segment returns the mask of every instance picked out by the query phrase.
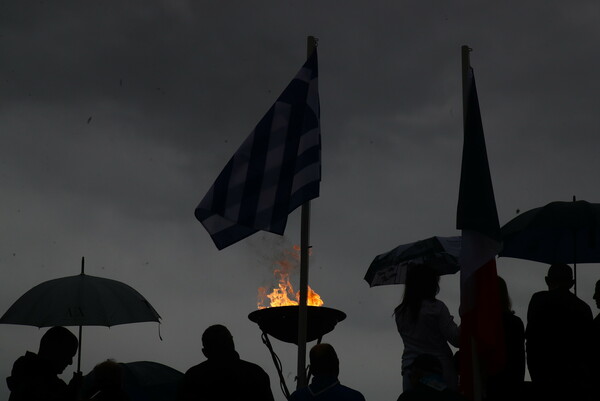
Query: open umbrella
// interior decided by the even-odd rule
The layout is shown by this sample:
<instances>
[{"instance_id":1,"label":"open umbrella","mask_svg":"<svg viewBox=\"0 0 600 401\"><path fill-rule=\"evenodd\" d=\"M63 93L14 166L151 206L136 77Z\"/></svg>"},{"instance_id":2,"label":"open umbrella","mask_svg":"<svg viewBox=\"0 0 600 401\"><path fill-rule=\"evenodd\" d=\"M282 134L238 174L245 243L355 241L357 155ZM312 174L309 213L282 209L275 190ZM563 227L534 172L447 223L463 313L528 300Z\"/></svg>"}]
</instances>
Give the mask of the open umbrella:
<instances>
[{"instance_id":1,"label":"open umbrella","mask_svg":"<svg viewBox=\"0 0 600 401\"><path fill-rule=\"evenodd\" d=\"M131 401L170 401L177 399L177 393L180 383L183 378L183 373L171 367L160 363L148 361L135 361L137 362L120 363L123 374L123 389ZM95 390L94 379L94 370L84 377L83 388L82 393L89 398Z\"/></svg>"},{"instance_id":2,"label":"open umbrella","mask_svg":"<svg viewBox=\"0 0 600 401\"><path fill-rule=\"evenodd\" d=\"M575 199L571 202L551 202L544 206L530 210L517 216L502 227L503 247L499 255L551 264L556 263L562 263L573 264L576 278L576 263L600 263L600 205Z\"/></svg>"},{"instance_id":3,"label":"open umbrella","mask_svg":"<svg viewBox=\"0 0 600 401\"><path fill-rule=\"evenodd\" d=\"M77 370L80 372L82 330L82 326L111 326L130 323L154 321L159 322L160 316L145 298L133 288L121 282L84 274L84 261L82 257L81 274L47 281L35 286L19 298L6 312L0 319L0 323L9 324L26 325L39 327L64 326L79 326L79 350Z\"/></svg>"},{"instance_id":4,"label":"open umbrella","mask_svg":"<svg viewBox=\"0 0 600 401\"><path fill-rule=\"evenodd\" d=\"M434 236L423 240L401 245L388 252L376 256L370 266L364 278L371 287L380 285L401 284L405 283L407 269L410 267L417 267L426 263L441 275L456 273L460 268L458 261L461 245L461 236L447 237Z\"/></svg>"}]
</instances>

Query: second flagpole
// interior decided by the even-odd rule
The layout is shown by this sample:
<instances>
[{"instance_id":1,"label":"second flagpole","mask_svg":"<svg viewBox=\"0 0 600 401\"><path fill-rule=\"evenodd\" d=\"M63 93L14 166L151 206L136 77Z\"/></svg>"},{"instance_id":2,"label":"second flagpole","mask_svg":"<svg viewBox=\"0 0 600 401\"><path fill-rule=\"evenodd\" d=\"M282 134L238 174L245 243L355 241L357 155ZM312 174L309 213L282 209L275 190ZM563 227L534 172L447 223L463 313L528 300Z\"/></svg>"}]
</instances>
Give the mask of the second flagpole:
<instances>
[{"instance_id":1,"label":"second flagpole","mask_svg":"<svg viewBox=\"0 0 600 401\"><path fill-rule=\"evenodd\" d=\"M470 338L471 353L472 389L469 389L473 396L473 401L481 401L483 398L483 378L481 368L480 359L474 338ZM470 53L472 50L468 45L461 46L462 76L462 92L463 114L463 131L467 124L468 95L470 89L468 86L468 78L471 67L470 62Z\"/></svg>"},{"instance_id":2,"label":"second flagpole","mask_svg":"<svg viewBox=\"0 0 600 401\"><path fill-rule=\"evenodd\" d=\"M308 278L309 266L308 262L309 250L310 212L310 200L302 205L301 212L301 226L300 273L300 284L299 293L300 291L298 322L298 347L297 370L297 389L307 386L306 361L307 323L307 306L308 284ZM307 59L316 48L316 38L312 36L307 36Z\"/></svg>"}]
</instances>

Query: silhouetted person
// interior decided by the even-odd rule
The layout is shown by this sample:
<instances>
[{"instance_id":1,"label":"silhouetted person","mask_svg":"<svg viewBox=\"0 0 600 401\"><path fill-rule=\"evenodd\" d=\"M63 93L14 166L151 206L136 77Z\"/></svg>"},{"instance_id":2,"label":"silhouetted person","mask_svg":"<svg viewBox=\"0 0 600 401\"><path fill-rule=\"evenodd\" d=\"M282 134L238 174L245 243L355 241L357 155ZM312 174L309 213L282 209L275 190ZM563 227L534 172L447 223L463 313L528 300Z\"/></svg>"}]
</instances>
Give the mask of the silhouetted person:
<instances>
[{"instance_id":1,"label":"silhouetted person","mask_svg":"<svg viewBox=\"0 0 600 401\"><path fill-rule=\"evenodd\" d=\"M600 313L593 319L593 336L594 342L598 343L599 348L600 346ZM595 290L593 296L597 308L600 309L600 280L598 280L595 285ZM597 362L600 363L600 360Z\"/></svg>"},{"instance_id":2,"label":"silhouetted person","mask_svg":"<svg viewBox=\"0 0 600 401\"><path fill-rule=\"evenodd\" d=\"M12 369L11 376L7 378L7 385L11 392L9 401L67 401L76 400L78 387L81 382L81 373L75 373L68 386L58 375L62 373L67 366L71 365L78 348L78 340L67 328L57 326L51 328L42 336L37 354L27 351L25 355L16 360Z\"/></svg>"},{"instance_id":3,"label":"silhouetted person","mask_svg":"<svg viewBox=\"0 0 600 401\"><path fill-rule=\"evenodd\" d=\"M467 401L464 397L457 392L448 388L443 378L443 370L439 359L433 355L421 354L415 358L412 364L409 376L410 384L410 389L406 390L399 396L398 401Z\"/></svg>"},{"instance_id":4,"label":"silhouetted person","mask_svg":"<svg viewBox=\"0 0 600 401\"><path fill-rule=\"evenodd\" d=\"M94 401L127 401L130 399L123 389L123 369L121 365L113 360L109 359L95 366L93 370L93 395L87 399Z\"/></svg>"},{"instance_id":5,"label":"silhouetted person","mask_svg":"<svg viewBox=\"0 0 600 401\"><path fill-rule=\"evenodd\" d=\"M593 319L591 346L592 352L590 356L591 374L591 380L594 384L592 391L596 400L600 400L600 389L596 383L597 383L600 378L600 313ZM595 285L595 290L593 296L597 308L600 309L600 280L598 280Z\"/></svg>"},{"instance_id":6,"label":"silhouetted person","mask_svg":"<svg viewBox=\"0 0 600 401\"><path fill-rule=\"evenodd\" d=\"M506 364L502 371L489 378L487 393L490 400L502 400L513 399L518 396L522 391L525 375L525 334L524 325L521 319L514 314L506 283L501 277L498 277L499 293L502 315L506 349Z\"/></svg>"},{"instance_id":7,"label":"silhouetted person","mask_svg":"<svg viewBox=\"0 0 600 401\"><path fill-rule=\"evenodd\" d=\"M404 351L402 357L403 390L405 391L411 388L410 373L413 362L419 355L424 354L432 355L438 358L442 366L444 382L452 390L457 390L458 378L452 352L448 344L449 343L458 348L459 342L459 330L446 305L435 298L439 290L439 277L429 266L421 265L408 269L403 300L395 309L394 314L397 327L404 344Z\"/></svg>"},{"instance_id":8,"label":"silhouetted person","mask_svg":"<svg viewBox=\"0 0 600 401\"><path fill-rule=\"evenodd\" d=\"M339 371L339 360L333 347L329 344L322 343L312 347L309 354L310 368L313 378L309 386L296 390L290 397L289 401L306 401L310 400L319 401L365 401L364 396L359 392L341 384L338 379Z\"/></svg>"},{"instance_id":9,"label":"silhouetted person","mask_svg":"<svg viewBox=\"0 0 600 401\"><path fill-rule=\"evenodd\" d=\"M589 373L585 355L590 352L589 336L592 324L592 315L590 307L569 291L574 283L571 267L565 264L552 264L545 279L549 290L536 293L532 296L528 309L526 335L527 361L531 378L535 389L543 399L583 399L582 391L585 387L585 377Z\"/></svg>"},{"instance_id":10,"label":"silhouetted person","mask_svg":"<svg viewBox=\"0 0 600 401\"><path fill-rule=\"evenodd\" d=\"M198 401L203 400L218 401L237 401L241 400L258 401L273 401L269 377L263 369L257 365L240 359L239 355L235 350L233 338L228 329L221 325L214 325L207 328L202 336L203 352L207 360L189 369L184 376L179 395L179 399L183 401Z\"/></svg>"}]
</instances>

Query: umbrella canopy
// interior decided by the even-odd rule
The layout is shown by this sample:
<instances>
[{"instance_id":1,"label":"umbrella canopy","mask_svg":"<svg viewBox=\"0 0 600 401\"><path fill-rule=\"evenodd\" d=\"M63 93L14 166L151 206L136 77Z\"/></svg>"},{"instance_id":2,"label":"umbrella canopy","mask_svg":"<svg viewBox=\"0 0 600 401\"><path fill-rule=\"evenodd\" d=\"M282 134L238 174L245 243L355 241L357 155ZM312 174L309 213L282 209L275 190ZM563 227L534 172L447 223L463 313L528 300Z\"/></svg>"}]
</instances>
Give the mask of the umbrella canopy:
<instances>
[{"instance_id":1,"label":"umbrella canopy","mask_svg":"<svg viewBox=\"0 0 600 401\"><path fill-rule=\"evenodd\" d=\"M434 236L429 238L411 243L401 245L386 253L376 256L369 268L364 278L371 287L381 285L400 284L404 284L406 279L406 273L408 268L426 264L430 266L440 275L451 274L456 273L460 268L458 261L461 245L461 236L447 237Z\"/></svg>"},{"instance_id":2,"label":"umbrella canopy","mask_svg":"<svg viewBox=\"0 0 600 401\"><path fill-rule=\"evenodd\" d=\"M159 322L160 316L145 298L138 292L128 285L118 281L83 274L65 277L44 282L32 288L19 298L6 312L0 319L0 323L27 325L39 327L62 326L112 326L121 324L152 321Z\"/></svg>"},{"instance_id":3,"label":"umbrella canopy","mask_svg":"<svg viewBox=\"0 0 600 401\"><path fill-rule=\"evenodd\" d=\"M556 263L600 263L600 204L595 204L580 200L569 202L552 202L544 206L530 210L517 216L502 227L503 248L499 255L551 264Z\"/></svg>"},{"instance_id":4,"label":"umbrella canopy","mask_svg":"<svg viewBox=\"0 0 600 401\"><path fill-rule=\"evenodd\" d=\"M123 389L131 401L168 401L175 400L180 383L183 378L183 373L175 369L160 363L148 361L136 361L138 362L120 363L123 373ZM82 393L86 396L91 396L95 392L94 371L85 376L84 380Z\"/></svg>"},{"instance_id":5,"label":"umbrella canopy","mask_svg":"<svg viewBox=\"0 0 600 401\"><path fill-rule=\"evenodd\" d=\"M84 260L82 257L81 274L47 281L35 286L19 298L5 313L0 319L0 323L7 324L27 325L39 327L62 326L79 326L78 372L80 371L82 335L82 326L112 326L122 324L153 321L160 322L160 316L145 298L133 288L121 282L84 274Z\"/></svg>"}]
</instances>

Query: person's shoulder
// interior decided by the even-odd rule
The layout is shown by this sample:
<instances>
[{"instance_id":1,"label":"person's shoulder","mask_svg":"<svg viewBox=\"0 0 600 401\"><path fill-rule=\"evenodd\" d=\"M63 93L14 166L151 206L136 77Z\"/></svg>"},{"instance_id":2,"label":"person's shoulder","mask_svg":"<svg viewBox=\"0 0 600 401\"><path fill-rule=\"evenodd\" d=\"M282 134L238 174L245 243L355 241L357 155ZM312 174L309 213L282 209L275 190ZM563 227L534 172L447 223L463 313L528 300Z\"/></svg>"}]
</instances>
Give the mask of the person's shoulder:
<instances>
[{"instance_id":1,"label":"person's shoulder","mask_svg":"<svg viewBox=\"0 0 600 401\"><path fill-rule=\"evenodd\" d=\"M261 367L255 363L246 360L240 359L239 358L239 363L249 369L263 370L262 367Z\"/></svg>"},{"instance_id":2,"label":"person's shoulder","mask_svg":"<svg viewBox=\"0 0 600 401\"><path fill-rule=\"evenodd\" d=\"M20 356L13 364L13 371L18 370L18 371L23 370L28 370L33 368L37 368L39 365L39 360L38 355L32 352L28 351L24 355Z\"/></svg>"},{"instance_id":3,"label":"person's shoulder","mask_svg":"<svg viewBox=\"0 0 600 401\"><path fill-rule=\"evenodd\" d=\"M290 396L289 401L301 401L310 400L311 396L307 386L303 388L294 391Z\"/></svg>"},{"instance_id":4,"label":"person's shoulder","mask_svg":"<svg viewBox=\"0 0 600 401\"><path fill-rule=\"evenodd\" d=\"M574 302L576 302L581 311L592 319L593 319L593 314L591 309L589 305L574 294L571 293L573 296L575 300Z\"/></svg>"},{"instance_id":5,"label":"person's shoulder","mask_svg":"<svg viewBox=\"0 0 600 401\"><path fill-rule=\"evenodd\" d=\"M590 306L576 295L569 291L570 297L574 300L572 301L576 303L579 305L583 308L591 310Z\"/></svg>"},{"instance_id":6,"label":"person's shoulder","mask_svg":"<svg viewBox=\"0 0 600 401\"><path fill-rule=\"evenodd\" d=\"M267 375L267 374L262 367L254 363L241 359L239 359L239 364L241 368L242 369L246 371L255 373L256 374Z\"/></svg>"},{"instance_id":7,"label":"person's shoulder","mask_svg":"<svg viewBox=\"0 0 600 401\"><path fill-rule=\"evenodd\" d=\"M503 315L506 320L512 324L518 324L523 325L523 322L521 318L517 315L516 315L514 311L506 311L508 312L504 312Z\"/></svg>"},{"instance_id":8,"label":"person's shoulder","mask_svg":"<svg viewBox=\"0 0 600 401\"><path fill-rule=\"evenodd\" d=\"M365 401L365 398L362 393L356 390L341 384L339 386L344 394L345 395L344 400L351 401Z\"/></svg>"},{"instance_id":9,"label":"person's shoulder","mask_svg":"<svg viewBox=\"0 0 600 401\"><path fill-rule=\"evenodd\" d=\"M427 307L430 308L440 309L447 308L444 302L435 298L431 298L423 300L422 305Z\"/></svg>"},{"instance_id":10,"label":"person's shoulder","mask_svg":"<svg viewBox=\"0 0 600 401\"><path fill-rule=\"evenodd\" d=\"M28 379L26 378L36 374L37 366L35 362L36 358L35 354L28 352L26 354L17 358L13 364L10 376L5 379L8 387L11 392L19 391L23 390L24 383Z\"/></svg>"},{"instance_id":11,"label":"person's shoulder","mask_svg":"<svg viewBox=\"0 0 600 401\"><path fill-rule=\"evenodd\" d=\"M202 372L206 371L209 367L208 360L206 360L188 369L185 373L186 376L190 376L202 374Z\"/></svg>"},{"instance_id":12,"label":"person's shoulder","mask_svg":"<svg viewBox=\"0 0 600 401\"><path fill-rule=\"evenodd\" d=\"M551 292L546 290L542 291L539 291L534 293L531 298L532 302L534 299L537 300L547 298L551 295Z\"/></svg>"},{"instance_id":13,"label":"person's shoulder","mask_svg":"<svg viewBox=\"0 0 600 401\"><path fill-rule=\"evenodd\" d=\"M542 304L543 304L547 303L552 296L552 294L548 291L540 291L533 294L530 299L529 305L529 309L534 308Z\"/></svg>"},{"instance_id":14,"label":"person's shoulder","mask_svg":"<svg viewBox=\"0 0 600 401\"><path fill-rule=\"evenodd\" d=\"M574 308L578 309L583 312L589 312L590 317L593 317L590 306L571 291L556 291L558 296L560 295L562 301L570 308Z\"/></svg>"},{"instance_id":15,"label":"person's shoulder","mask_svg":"<svg viewBox=\"0 0 600 401\"><path fill-rule=\"evenodd\" d=\"M432 388L427 386L419 386L412 389L404 392L399 396L398 401L429 401L433 400L442 401L469 401L458 393L448 389L441 391Z\"/></svg>"},{"instance_id":16,"label":"person's shoulder","mask_svg":"<svg viewBox=\"0 0 600 401\"><path fill-rule=\"evenodd\" d=\"M443 301L434 298L432 299L424 300L422 306L423 307L430 313L441 314L450 314L449 310L447 306Z\"/></svg>"}]
</instances>

